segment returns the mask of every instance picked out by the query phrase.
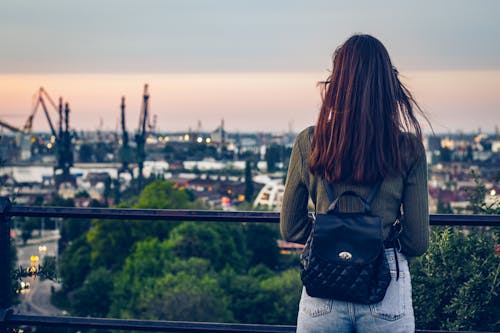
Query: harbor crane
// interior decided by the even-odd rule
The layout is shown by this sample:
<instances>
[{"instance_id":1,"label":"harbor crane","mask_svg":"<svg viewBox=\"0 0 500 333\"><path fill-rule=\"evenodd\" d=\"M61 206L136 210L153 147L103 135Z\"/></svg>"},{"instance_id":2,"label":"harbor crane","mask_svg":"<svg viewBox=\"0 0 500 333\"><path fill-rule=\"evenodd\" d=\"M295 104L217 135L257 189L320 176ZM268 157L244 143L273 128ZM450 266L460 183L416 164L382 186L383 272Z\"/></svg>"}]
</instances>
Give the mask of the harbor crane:
<instances>
[{"instance_id":1,"label":"harbor crane","mask_svg":"<svg viewBox=\"0 0 500 333\"><path fill-rule=\"evenodd\" d=\"M29 159L31 155L29 145L29 140L27 137L32 133L33 127L33 121L36 114L40 107L43 109L44 114L47 121L52 135L55 141L58 137L58 135L56 131L49 113L46 102L47 100L57 113L58 108L55 103L51 96L47 93L43 87L40 87L36 94L33 97L32 109L30 114L22 127L17 127L10 124L4 121L0 121L0 126L4 127L20 135L19 141L21 146L21 155L23 159ZM60 105L62 102L60 99Z\"/></svg>"},{"instance_id":2,"label":"harbor crane","mask_svg":"<svg viewBox=\"0 0 500 333\"><path fill-rule=\"evenodd\" d=\"M72 139L69 129L69 116L70 110L69 105L66 101L63 112L63 103L62 98L60 98L58 111L59 115L59 131L56 135L56 156L57 162L54 168L54 175L56 187L57 189L61 183L67 182L73 184L76 188L76 179L70 174L70 169L73 165L73 152L71 139Z\"/></svg>"},{"instance_id":3,"label":"harbor crane","mask_svg":"<svg viewBox=\"0 0 500 333\"><path fill-rule=\"evenodd\" d=\"M129 138L128 133L126 128L125 115L125 97L123 96L121 100L121 106L120 104L121 112L121 119L122 139L121 146L119 150L119 157L122 165L118 170L118 177L122 173L129 173L133 179L133 173L129 166L132 161L132 151L129 145Z\"/></svg>"},{"instance_id":4,"label":"harbor crane","mask_svg":"<svg viewBox=\"0 0 500 333\"><path fill-rule=\"evenodd\" d=\"M147 131L146 126L151 129L151 125L149 125L149 99L148 84L145 84L144 87L143 98L140 115L139 121L139 125L136 135L135 133L136 151L136 156L138 167L138 187L140 191L144 184L143 168L146 155L145 150L145 146L147 135Z\"/></svg>"}]
</instances>

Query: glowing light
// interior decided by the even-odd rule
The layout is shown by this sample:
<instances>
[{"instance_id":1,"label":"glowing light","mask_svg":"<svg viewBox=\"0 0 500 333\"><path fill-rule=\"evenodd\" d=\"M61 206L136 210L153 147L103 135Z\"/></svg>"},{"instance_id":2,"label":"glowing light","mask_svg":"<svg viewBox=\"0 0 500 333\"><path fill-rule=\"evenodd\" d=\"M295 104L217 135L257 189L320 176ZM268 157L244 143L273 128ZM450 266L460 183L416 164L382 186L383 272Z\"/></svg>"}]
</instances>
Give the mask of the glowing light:
<instances>
[{"instance_id":1,"label":"glowing light","mask_svg":"<svg viewBox=\"0 0 500 333\"><path fill-rule=\"evenodd\" d=\"M40 253L40 254L44 255L47 251L47 246L45 245L40 245L38 248L38 249Z\"/></svg>"},{"instance_id":2,"label":"glowing light","mask_svg":"<svg viewBox=\"0 0 500 333\"><path fill-rule=\"evenodd\" d=\"M190 137L188 134L185 134L184 137L184 141L189 141Z\"/></svg>"},{"instance_id":3,"label":"glowing light","mask_svg":"<svg viewBox=\"0 0 500 333\"><path fill-rule=\"evenodd\" d=\"M52 143L48 143L47 146L48 149L51 149L53 147Z\"/></svg>"},{"instance_id":4,"label":"glowing light","mask_svg":"<svg viewBox=\"0 0 500 333\"><path fill-rule=\"evenodd\" d=\"M493 188L490 192L490 196L495 196L496 194L496 190L494 189Z\"/></svg>"},{"instance_id":5,"label":"glowing light","mask_svg":"<svg viewBox=\"0 0 500 333\"><path fill-rule=\"evenodd\" d=\"M203 138L202 137L198 137L197 140L198 143L202 143L203 142Z\"/></svg>"},{"instance_id":6,"label":"glowing light","mask_svg":"<svg viewBox=\"0 0 500 333\"><path fill-rule=\"evenodd\" d=\"M211 138L206 138L206 140L205 140L208 145L209 142L210 144L212 140L211 139Z\"/></svg>"}]
</instances>

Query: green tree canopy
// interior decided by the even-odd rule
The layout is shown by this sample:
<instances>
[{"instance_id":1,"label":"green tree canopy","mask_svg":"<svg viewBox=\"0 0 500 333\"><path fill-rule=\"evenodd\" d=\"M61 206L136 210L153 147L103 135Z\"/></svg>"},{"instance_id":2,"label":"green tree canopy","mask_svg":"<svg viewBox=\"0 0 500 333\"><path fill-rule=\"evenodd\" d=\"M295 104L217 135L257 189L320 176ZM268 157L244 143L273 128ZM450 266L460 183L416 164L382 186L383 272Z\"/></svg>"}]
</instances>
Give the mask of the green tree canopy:
<instances>
[{"instance_id":1,"label":"green tree canopy","mask_svg":"<svg viewBox=\"0 0 500 333\"><path fill-rule=\"evenodd\" d=\"M146 239L150 237L157 237L161 240L168 237L169 233L179 222L153 221L133 221L119 220L115 221L105 220L93 220L93 227L89 232L87 236L87 240L91 247L92 251L92 267L105 267L109 268L113 271L121 268L125 259L132 252L132 246L138 241ZM178 188L175 183L163 180L156 180L145 187L133 207L143 209L147 208L162 209L184 209L189 208L193 204L186 190Z\"/></svg>"},{"instance_id":2,"label":"green tree canopy","mask_svg":"<svg viewBox=\"0 0 500 333\"><path fill-rule=\"evenodd\" d=\"M167 243L172 250L175 256L181 259L187 259L191 257L205 258L211 262L215 270L219 271L228 265L239 271L246 269L248 261L248 255L245 236L241 225L221 224L209 224L190 222L185 222L172 230Z\"/></svg>"},{"instance_id":3,"label":"green tree canopy","mask_svg":"<svg viewBox=\"0 0 500 333\"><path fill-rule=\"evenodd\" d=\"M418 259L411 265L412 271L415 315L417 327L421 329L448 330L483 330L496 331L500 330L500 257L494 255L494 244L498 242L498 237L492 237L490 233L484 234L471 230L466 231L447 227L445 228L434 228L431 233L431 240L430 247L426 254Z\"/></svg>"},{"instance_id":4,"label":"green tree canopy","mask_svg":"<svg viewBox=\"0 0 500 333\"><path fill-rule=\"evenodd\" d=\"M166 241L160 243L156 238L137 243L134 253L126 260L124 268L117 276L115 280L111 315L126 318L203 321L229 321L233 319L228 307L228 299L224 292L219 286L210 262L204 259L196 258L190 258L186 260L179 259L172 255L172 251Z\"/></svg>"}]
</instances>

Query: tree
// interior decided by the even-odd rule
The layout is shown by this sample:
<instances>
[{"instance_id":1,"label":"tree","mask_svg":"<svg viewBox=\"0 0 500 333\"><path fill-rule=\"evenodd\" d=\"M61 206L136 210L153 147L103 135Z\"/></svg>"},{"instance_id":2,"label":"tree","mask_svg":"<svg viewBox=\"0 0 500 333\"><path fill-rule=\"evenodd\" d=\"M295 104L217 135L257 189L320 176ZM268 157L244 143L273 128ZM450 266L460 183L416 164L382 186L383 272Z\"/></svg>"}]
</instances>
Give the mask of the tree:
<instances>
[{"instance_id":1,"label":"tree","mask_svg":"<svg viewBox=\"0 0 500 333\"><path fill-rule=\"evenodd\" d=\"M91 247L92 251L92 267L105 267L113 271L120 269L122 266L126 257L131 253L133 244L138 241L146 239L150 237L157 237L162 240L168 237L170 231L180 223L176 222L154 221L133 221L93 220L93 228L87 233L87 240ZM133 208L177 209L185 209L190 207L192 203L189 199L189 195L186 190L177 188L176 184L172 182L161 180L156 180L146 186L133 206Z\"/></svg>"},{"instance_id":2,"label":"tree","mask_svg":"<svg viewBox=\"0 0 500 333\"><path fill-rule=\"evenodd\" d=\"M267 165L267 171L269 172L273 172L277 170L277 168L276 164L281 161L281 157L282 147L278 145L274 144L273 144L268 147L267 148L265 154L265 158Z\"/></svg>"},{"instance_id":3,"label":"tree","mask_svg":"<svg viewBox=\"0 0 500 333\"><path fill-rule=\"evenodd\" d=\"M245 201L248 202L252 202L255 189L254 188L252 177L251 163L248 159L245 164Z\"/></svg>"},{"instance_id":4,"label":"tree","mask_svg":"<svg viewBox=\"0 0 500 333\"><path fill-rule=\"evenodd\" d=\"M23 239L23 243L25 246L27 242L32 236L33 231L40 228L41 224L41 218L31 217L26 217L20 221L21 235L22 241Z\"/></svg>"},{"instance_id":5,"label":"tree","mask_svg":"<svg viewBox=\"0 0 500 333\"><path fill-rule=\"evenodd\" d=\"M270 324L292 324L296 323L296 319L302 286L298 269L291 269L264 280L259 284L262 291L257 299L258 307L262 315L261 321Z\"/></svg>"},{"instance_id":6,"label":"tree","mask_svg":"<svg viewBox=\"0 0 500 333\"><path fill-rule=\"evenodd\" d=\"M431 240L429 249L425 255L417 259L411 266L413 281L415 315L417 327L424 329L464 330L485 330L496 331L500 330L500 256L495 254L495 247L499 242L499 235L498 228L482 228L478 231L478 227L468 228L435 227L431 232ZM500 207L496 205L487 205L484 201L486 189L478 177L473 173L476 184L475 188L468 192L473 212L487 214L498 214Z\"/></svg>"},{"instance_id":7,"label":"tree","mask_svg":"<svg viewBox=\"0 0 500 333\"><path fill-rule=\"evenodd\" d=\"M85 236L82 236L74 241L66 248L61 257L60 262L60 272L59 272L63 282L63 290L66 292L74 290L82 285L90 271L90 254L91 250L90 247L86 241Z\"/></svg>"},{"instance_id":8,"label":"tree","mask_svg":"<svg viewBox=\"0 0 500 333\"><path fill-rule=\"evenodd\" d=\"M448 330L481 330L498 331L500 327L500 259L494 252L494 244L498 242L498 237L472 232L465 233L461 230L447 227L445 228L434 228L431 233L431 240L430 247L426 254L418 259L411 265L413 281L413 289L415 314L417 327L421 329Z\"/></svg>"},{"instance_id":9,"label":"tree","mask_svg":"<svg viewBox=\"0 0 500 333\"><path fill-rule=\"evenodd\" d=\"M91 271L80 288L76 289L73 295L71 304L73 313L79 316L104 317L108 314L111 303L111 293L113 286L113 282L112 277L109 271L102 267L95 270Z\"/></svg>"},{"instance_id":10,"label":"tree","mask_svg":"<svg viewBox=\"0 0 500 333\"><path fill-rule=\"evenodd\" d=\"M480 178L479 175L474 172L474 170L471 170L471 175L476 185L476 186L471 189L468 189L467 192L469 199L470 204L470 208L474 214L500 214L500 202L497 200L491 203L487 204L485 201L485 197L488 192L485 185Z\"/></svg>"},{"instance_id":11,"label":"tree","mask_svg":"<svg viewBox=\"0 0 500 333\"><path fill-rule=\"evenodd\" d=\"M228 308L228 298L219 286L211 265L209 261L199 258L179 259L174 256L167 241L161 242L155 239L151 239L137 243L135 250L127 260L122 270L115 279L111 310L111 315L127 318L202 321L232 321L232 316Z\"/></svg>"},{"instance_id":12,"label":"tree","mask_svg":"<svg viewBox=\"0 0 500 333\"><path fill-rule=\"evenodd\" d=\"M142 304L140 317L148 319L156 319L194 321L215 322L229 322L233 320L231 312L228 310L229 298L219 286L214 274L209 271L204 272L204 274L199 275L182 271L175 274L167 273L161 278L155 281L154 286L142 294ZM203 260L193 258L188 260L190 266L205 265Z\"/></svg>"},{"instance_id":13,"label":"tree","mask_svg":"<svg viewBox=\"0 0 500 333\"><path fill-rule=\"evenodd\" d=\"M248 257L247 244L241 225L215 224L207 224L190 222L186 222L173 229L167 242L169 247L177 258L182 259L188 259L192 257L203 258L209 260L216 271L220 271L227 265L239 272L247 269Z\"/></svg>"},{"instance_id":14,"label":"tree","mask_svg":"<svg viewBox=\"0 0 500 333\"><path fill-rule=\"evenodd\" d=\"M221 273L219 278L221 286L225 289L227 294L231 297L230 308L237 322L246 323L287 324L291 325L295 323L302 286L299 276L299 272L297 268L292 269L279 273L269 269L267 266L260 264L249 270L248 274L237 274L228 267Z\"/></svg>"},{"instance_id":15,"label":"tree","mask_svg":"<svg viewBox=\"0 0 500 333\"><path fill-rule=\"evenodd\" d=\"M277 246L277 241L279 238L279 231L277 226L273 226L261 224L254 223L250 224L246 224L244 228L247 241L247 247L249 251L249 266L255 266L262 263L272 269L276 269L279 265L279 250Z\"/></svg>"}]
</instances>

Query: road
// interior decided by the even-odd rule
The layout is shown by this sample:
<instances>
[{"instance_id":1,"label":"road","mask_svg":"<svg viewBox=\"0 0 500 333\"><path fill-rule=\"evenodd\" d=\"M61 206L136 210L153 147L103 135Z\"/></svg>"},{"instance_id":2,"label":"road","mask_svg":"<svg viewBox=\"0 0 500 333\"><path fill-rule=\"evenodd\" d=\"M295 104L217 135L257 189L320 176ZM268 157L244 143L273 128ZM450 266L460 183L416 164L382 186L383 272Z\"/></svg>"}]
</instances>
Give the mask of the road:
<instances>
[{"instance_id":1,"label":"road","mask_svg":"<svg viewBox=\"0 0 500 333\"><path fill-rule=\"evenodd\" d=\"M14 312L19 313L33 315L63 315L62 311L55 307L50 302L51 288L57 289L61 286L54 281L46 280L42 281L38 278L29 277L22 280L30 283L29 291L19 296L20 304L14 307ZM35 255L40 257L40 264L42 263L44 255L49 256L56 256L58 233L54 231L45 231L44 238L30 239L27 245L23 246L18 244L17 249L18 262L17 266L27 267L31 266L30 257ZM39 245L44 245L47 249L45 253L39 251Z\"/></svg>"}]
</instances>

